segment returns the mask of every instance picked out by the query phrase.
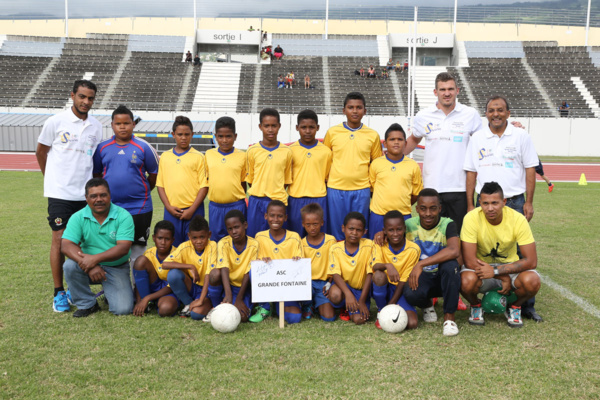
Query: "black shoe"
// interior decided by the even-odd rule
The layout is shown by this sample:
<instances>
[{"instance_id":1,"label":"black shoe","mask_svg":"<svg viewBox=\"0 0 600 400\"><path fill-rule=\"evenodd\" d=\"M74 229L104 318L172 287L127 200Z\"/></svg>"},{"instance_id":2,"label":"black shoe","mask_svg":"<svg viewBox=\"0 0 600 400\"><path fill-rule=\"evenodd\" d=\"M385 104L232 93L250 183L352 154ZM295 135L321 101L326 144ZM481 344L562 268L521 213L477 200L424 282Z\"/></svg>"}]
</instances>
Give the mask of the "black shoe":
<instances>
[{"instance_id":1,"label":"black shoe","mask_svg":"<svg viewBox=\"0 0 600 400\"><path fill-rule=\"evenodd\" d=\"M525 318L533 320L535 322L540 323L538 322L543 322L543 318L533 309L522 310L522 316Z\"/></svg>"},{"instance_id":2,"label":"black shoe","mask_svg":"<svg viewBox=\"0 0 600 400\"><path fill-rule=\"evenodd\" d=\"M77 318L82 317L87 317L92 314L97 312L101 310L97 302L96 301L96 304L92 307L88 309L80 309L76 310L73 314L73 317Z\"/></svg>"}]
</instances>

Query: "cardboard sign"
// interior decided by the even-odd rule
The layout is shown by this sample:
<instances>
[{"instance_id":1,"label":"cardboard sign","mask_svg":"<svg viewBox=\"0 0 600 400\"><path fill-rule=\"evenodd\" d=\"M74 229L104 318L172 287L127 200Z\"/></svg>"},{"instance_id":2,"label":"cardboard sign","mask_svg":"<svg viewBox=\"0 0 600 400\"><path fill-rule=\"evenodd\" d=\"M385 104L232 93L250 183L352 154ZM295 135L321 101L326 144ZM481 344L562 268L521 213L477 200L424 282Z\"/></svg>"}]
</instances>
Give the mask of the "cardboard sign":
<instances>
[{"instance_id":1,"label":"cardboard sign","mask_svg":"<svg viewBox=\"0 0 600 400\"><path fill-rule=\"evenodd\" d=\"M274 260L269 263L257 260L251 262L251 277L252 299L252 303L271 302L296 301L309 301L312 297L311 260L305 258L295 261L290 259L278 260Z\"/></svg>"}]
</instances>

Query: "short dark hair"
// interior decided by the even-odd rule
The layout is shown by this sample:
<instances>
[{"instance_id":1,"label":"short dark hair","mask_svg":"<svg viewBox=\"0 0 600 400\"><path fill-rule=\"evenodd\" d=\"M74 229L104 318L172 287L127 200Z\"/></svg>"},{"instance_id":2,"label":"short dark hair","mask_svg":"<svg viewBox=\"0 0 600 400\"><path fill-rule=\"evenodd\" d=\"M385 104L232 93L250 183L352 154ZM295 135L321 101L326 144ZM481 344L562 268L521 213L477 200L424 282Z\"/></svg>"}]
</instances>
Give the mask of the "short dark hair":
<instances>
[{"instance_id":1,"label":"short dark hair","mask_svg":"<svg viewBox=\"0 0 600 400\"><path fill-rule=\"evenodd\" d=\"M504 96L496 94L488 98L486 102L486 111L487 113L487 108L490 102L496 100L500 100L500 99L504 101L506 105L506 110L509 111L510 109L510 107L508 101Z\"/></svg>"},{"instance_id":2,"label":"short dark hair","mask_svg":"<svg viewBox=\"0 0 600 400\"><path fill-rule=\"evenodd\" d=\"M313 120L318 126L318 117L315 111L308 109L307 109L300 112L297 117L297 124L299 125L302 120L309 119Z\"/></svg>"},{"instance_id":3,"label":"short dark hair","mask_svg":"<svg viewBox=\"0 0 600 400\"><path fill-rule=\"evenodd\" d=\"M226 116L225 116L218 118L215 124L215 134L217 133L220 128L229 128L235 135L236 131L236 124L234 119L230 117Z\"/></svg>"},{"instance_id":4,"label":"short dark hair","mask_svg":"<svg viewBox=\"0 0 600 400\"><path fill-rule=\"evenodd\" d=\"M188 230L191 232L192 231L197 232L204 231L208 232L210 231L208 223L204 217L200 215L196 215L191 219Z\"/></svg>"},{"instance_id":5,"label":"short dark hair","mask_svg":"<svg viewBox=\"0 0 600 400\"><path fill-rule=\"evenodd\" d=\"M134 116L131 110L129 109L124 105L119 105L113 112L111 118L111 120L114 120L115 115L122 115L126 114L130 116L132 121L134 120Z\"/></svg>"},{"instance_id":6,"label":"short dark hair","mask_svg":"<svg viewBox=\"0 0 600 400\"><path fill-rule=\"evenodd\" d=\"M287 208L285 204L282 201L278 200L273 200L268 204L267 209L267 213L271 207L282 207L285 211L287 215Z\"/></svg>"},{"instance_id":7,"label":"short dark hair","mask_svg":"<svg viewBox=\"0 0 600 400\"><path fill-rule=\"evenodd\" d=\"M84 87L93 90L96 94L97 90L97 86L92 82L88 80L80 79L82 80L76 80L74 83L73 89L72 93L77 93L78 88L80 87Z\"/></svg>"},{"instance_id":8,"label":"short dark hair","mask_svg":"<svg viewBox=\"0 0 600 400\"><path fill-rule=\"evenodd\" d=\"M172 128L172 132L175 132L178 126L182 126L181 125L189 127L193 135L194 131L193 124L189 118L185 116L177 116L173 124Z\"/></svg>"},{"instance_id":9,"label":"short dark hair","mask_svg":"<svg viewBox=\"0 0 600 400\"><path fill-rule=\"evenodd\" d=\"M454 81L456 85L457 85L455 77L451 74L447 72L442 72L438 74L435 79L435 87L437 90L438 82L443 82Z\"/></svg>"},{"instance_id":10,"label":"short dark hair","mask_svg":"<svg viewBox=\"0 0 600 400\"><path fill-rule=\"evenodd\" d=\"M436 197L439 203L441 204L441 197L437 191L438 190L436 190L432 188L423 188L419 193L417 197L417 200L422 197Z\"/></svg>"},{"instance_id":11,"label":"short dark hair","mask_svg":"<svg viewBox=\"0 0 600 400\"><path fill-rule=\"evenodd\" d=\"M108 182L105 179L101 178L93 178L89 180L88 180L85 186L85 195L87 196L89 189L95 187L102 186L106 187L110 195L110 190Z\"/></svg>"},{"instance_id":12,"label":"short dark hair","mask_svg":"<svg viewBox=\"0 0 600 400\"><path fill-rule=\"evenodd\" d=\"M305 215L310 214L314 214L318 216L322 221L324 217L324 211L322 207L317 203L310 203L301 208L300 212L301 214L301 218L304 218Z\"/></svg>"},{"instance_id":13,"label":"short dark hair","mask_svg":"<svg viewBox=\"0 0 600 400\"><path fill-rule=\"evenodd\" d=\"M481 189L480 194L493 195L491 194L499 193L502 199L504 198L504 194L502 189L500 185L496 182L492 181L492 182L485 182Z\"/></svg>"},{"instance_id":14,"label":"short dark hair","mask_svg":"<svg viewBox=\"0 0 600 400\"><path fill-rule=\"evenodd\" d=\"M268 116L272 116L277 118L277 122L280 123L280 115L278 111L276 109L272 108L265 108L260 112L259 119L259 120L262 125L263 119L264 117Z\"/></svg>"},{"instance_id":15,"label":"short dark hair","mask_svg":"<svg viewBox=\"0 0 600 400\"><path fill-rule=\"evenodd\" d=\"M399 219L402 221L402 225L405 225L405 222L403 214L397 210L391 210L386 213L383 218L383 223L385 226L385 222L392 219Z\"/></svg>"},{"instance_id":16,"label":"short dark hair","mask_svg":"<svg viewBox=\"0 0 600 400\"><path fill-rule=\"evenodd\" d=\"M235 209L228 211L225 216L224 221L226 221L231 218L238 218L239 220L242 224L246 222L247 220L242 211Z\"/></svg>"},{"instance_id":17,"label":"short dark hair","mask_svg":"<svg viewBox=\"0 0 600 400\"><path fill-rule=\"evenodd\" d=\"M401 125L397 123L394 123L386 130L384 138L386 141L388 138L390 133L396 131L400 131L403 135L404 139L406 139L406 134L404 130Z\"/></svg>"},{"instance_id":18,"label":"short dark hair","mask_svg":"<svg viewBox=\"0 0 600 400\"><path fill-rule=\"evenodd\" d=\"M353 100L361 100L363 103L363 105L366 109L366 102L365 98L363 94L359 92L351 92L346 95L346 96L344 100L343 107L345 108L347 104L348 101Z\"/></svg>"},{"instance_id":19,"label":"short dark hair","mask_svg":"<svg viewBox=\"0 0 600 400\"><path fill-rule=\"evenodd\" d=\"M171 232L174 238L175 232L175 228L173 223L169 221L165 220L160 220L162 221L157 222L154 228L154 235L156 235L157 234L159 230L167 230Z\"/></svg>"},{"instance_id":20,"label":"short dark hair","mask_svg":"<svg viewBox=\"0 0 600 400\"><path fill-rule=\"evenodd\" d=\"M363 224L363 229L367 228L366 227L366 220L363 214L359 212L354 211L349 213L345 216L343 223L344 226L348 224L349 221L353 219L358 220Z\"/></svg>"}]
</instances>

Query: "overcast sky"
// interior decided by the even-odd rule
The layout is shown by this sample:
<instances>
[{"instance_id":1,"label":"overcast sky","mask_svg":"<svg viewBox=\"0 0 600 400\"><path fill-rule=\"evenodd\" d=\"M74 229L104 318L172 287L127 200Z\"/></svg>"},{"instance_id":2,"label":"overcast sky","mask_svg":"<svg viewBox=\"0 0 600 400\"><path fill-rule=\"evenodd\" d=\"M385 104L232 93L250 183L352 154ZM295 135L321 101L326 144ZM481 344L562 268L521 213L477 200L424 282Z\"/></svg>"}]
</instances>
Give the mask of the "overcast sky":
<instances>
[{"instance_id":1,"label":"overcast sky","mask_svg":"<svg viewBox=\"0 0 600 400\"><path fill-rule=\"evenodd\" d=\"M172 16L181 17L190 16L193 12L193 0L68 0L70 18L88 17ZM288 11L312 9L324 10L325 6L325 0L244 0L196 0L198 17L214 17L227 12L257 12L264 13L276 11ZM44 15L58 17L64 16L65 4L64 0L0 0L0 16L7 16L34 17ZM454 0L379 0L375 1L363 0L329 0L330 9L354 7L399 6L421 6L454 7ZM473 0L459 0L459 6L483 4L489 5L498 4L514 4L515 0L495 0L491 1ZM531 2L540 2L545 0L527 0Z\"/></svg>"}]
</instances>

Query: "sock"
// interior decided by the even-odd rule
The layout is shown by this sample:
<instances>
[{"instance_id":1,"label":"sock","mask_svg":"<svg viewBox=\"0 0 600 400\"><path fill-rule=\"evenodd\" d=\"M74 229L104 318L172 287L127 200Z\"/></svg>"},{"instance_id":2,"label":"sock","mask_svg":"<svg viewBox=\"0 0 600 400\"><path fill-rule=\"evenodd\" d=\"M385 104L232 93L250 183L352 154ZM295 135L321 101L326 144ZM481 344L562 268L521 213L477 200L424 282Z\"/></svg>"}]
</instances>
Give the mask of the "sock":
<instances>
[{"instance_id":1,"label":"sock","mask_svg":"<svg viewBox=\"0 0 600 400\"><path fill-rule=\"evenodd\" d=\"M185 284L185 273L180 270L174 269L169 271L167 276L167 280L173 292L181 302L185 305L189 305L193 300L189 293Z\"/></svg>"},{"instance_id":2,"label":"sock","mask_svg":"<svg viewBox=\"0 0 600 400\"><path fill-rule=\"evenodd\" d=\"M553 184L550 182L547 183L549 187L550 186Z\"/></svg>"},{"instance_id":3,"label":"sock","mask_svg":"<svg viewBox=\"0 0 600 400\"><path fill-rule=\"evenodd\" d=\"M192 311L190 314L191 318L194 320L201 320L205 318L205 316L204 314L200 314Z\"/></svg>"},{"instance_id":4,"label":"sock","mask_svg":"<svg viewBox=\"0 0 600 400\"><path fill-rule=\"evenodd\" d=\"M330 318L328 318L321 316L321 318L322 320L327 322L331 322L335 321L335 316Z\"/></svg>"},{"instance_id":5,"label":"sock","mask_svg":"<svg viewBox=\"0 0 600 400\"><path fill-rule=\"evenodd\" d=\"M372 296L374 299L376 303L378 310L378 311L385 307L387 304L387 285L381 286L380 286L373 284L372 287Z\"/></svg>"},{"instance_id":6,"label":"sock","mask_svg":"<svg viewBox=\"0 0 600 400\"><path fill-rule=\"evenodd\" d=\"M54 297L56 297L57 296L59 292L64 291L64 287L62 286L61 286L57 288L54 288Z\"/></svg>"},{"instance_id":7,"label":"sock","mask_svg":"<svg viewBox=\"0 0 600 400\"><path fill-rule=\"evenodd\" d=\"M220 304L224 296L224 290L222 285L216 286L209 285L208 289L208 293L207 297L211 300L213 307L215 307Z\"/></svg>"},{"instance_id":8,"label":"sock","mask_svg":"<svg viewBox=\"0 0 600 400\"><path fill-rule=\"evenodd\" d=\"M148 272L145 270L137 270L133 269L133 274L136 287L141 298L147 297L150 293L150 285Z\"/></svg>"},{"instance_id":9,"label":"sock","mask_svg":"<svg viewBox=\"0 0 600 400\"><path fill-rule=\"evenodd\" d=\"M288 324L293 324L302 322L301 321L301 313L293 313L285 312L284 314L284 318L287 323L288 321Z\"/></svg>"}]
</instances>

